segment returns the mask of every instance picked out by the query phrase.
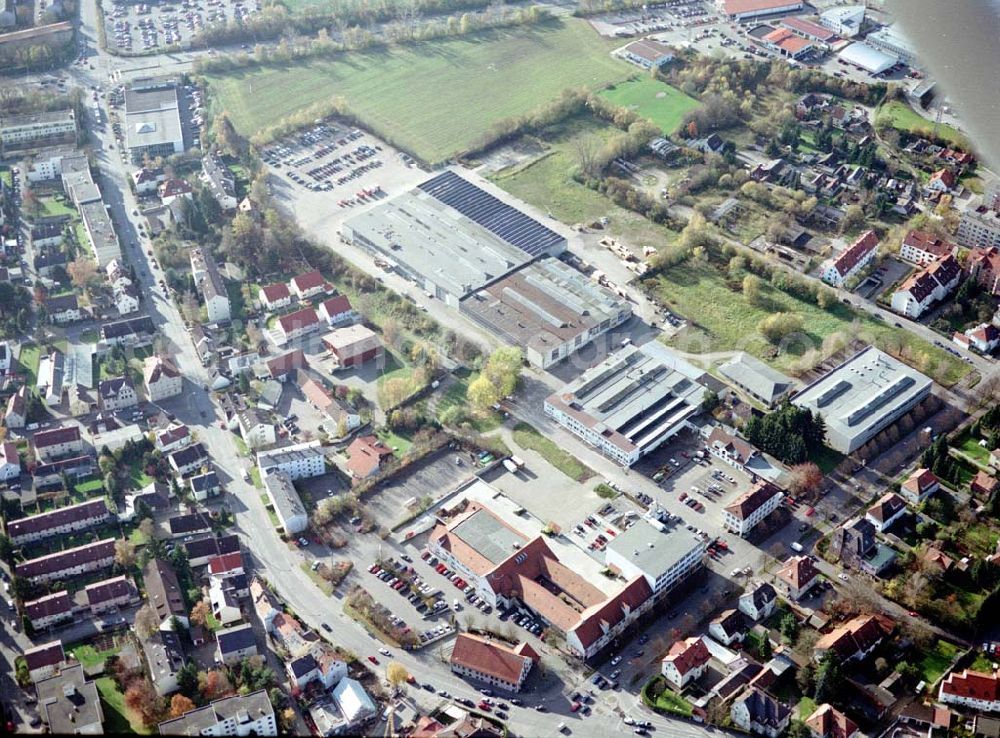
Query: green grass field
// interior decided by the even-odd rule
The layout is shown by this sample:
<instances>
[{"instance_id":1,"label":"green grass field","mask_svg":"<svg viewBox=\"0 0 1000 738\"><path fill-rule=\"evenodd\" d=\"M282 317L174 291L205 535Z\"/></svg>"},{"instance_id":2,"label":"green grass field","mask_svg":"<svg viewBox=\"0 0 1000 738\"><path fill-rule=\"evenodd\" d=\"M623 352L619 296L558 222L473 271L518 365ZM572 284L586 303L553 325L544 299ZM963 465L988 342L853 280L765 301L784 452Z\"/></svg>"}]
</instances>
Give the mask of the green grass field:
<instances>
[{"instance_id":1,"label":"green grass field","mask_svg":"<svg viewBox=\"0 0 1000 738\"><path fill-rule=\"evenodd\" d=\"M583 482L595 475L594 471L560 447L550 439L541 435L533 426L525 423L520 423L514 428L512 437L515 443L522 448L533 450L543 457L546 461L572 479L578 482Z\"/></svg>"},{"instance_id":2,"label":"green grass field","mask_svg":"<svg viewBox=\"0 0 1000 738\"><path fill-rule=\"evenodd\" d=\"M929 685L934 683L947 669L959 651L959 647L946 641L938 640L933 647L923 652L923 656L917 664L921 670L923 680Z\"/></svg>"},{"instance_id":3,"label":"green grass field","mask_svg":"<svg viewBox=\"0 0 1000 738\"><path fill-rule=\"evenodd\" d=\"M920 115L904 102L896 100L887 103L880 107L876 114L876 124L881 121L888 120L892 126L903 131L930 133L934 127L934 122ZM937 133L940 138L964 148L970 146L967 138L959 131L953 127L942 123L938 128Z\"/></svg>"},{"instance_id":4,"label":"green grass field","mask_svg":"<svg viewBox=\"0 0 1000 738\"><path fill-rule=\"evenodd\" d=\"M946 386L953 384L970 371L966 364L908 332L859 314L839 303L827 310L820 309L815 302L800 300L767 284L763 286L764 301L757 305L750 304L739 289L731 289L722 273L711 265L699 266L686 263L669 269L660 277L657 292L660 298L683 316L689 316L698 326L680 334L671 344L682 350L695 353L735 350L742 350L769 361L781 370L789 370L806 350L820 347L825 338L836 332L858 337L880 347L905 345L910 363ZM757 330L758 323L771 313L784 311L800 314L804 320L804 341L790 343L773 359L767 356L770 345Z\"/></svg>"},{"instance_id":5,"label":"green grass field","mask_svg":"<svg viewBox=\"0 0 1000 738\"><path fill-rule=\"evenodd\" d=\"M590 223L602 217L609 217L608 234L624 240L638 248L649 246L656 248L675 239L677 234L662 226L656 225L639 214L619 207L598 192L589 188L573 179L572 173L578 166L574 151L579 140L589 138L604 141L621 131L588 116L574 119L554 130L549 142L550 147L544 156L528 164L503 171L493 177L497 185L519 198L549 212L563 223Z\"/></svg>"},{"instance_id":6,"label":"green grass field","mask_svg":"<svg viewBox=\"0 0 1000 738\"><path fill-rule=\"evenodd\" d=\"M25 381L28 386L32 388L37 384L37 376L41 355L41 347L37 344L25 344L21 346L18 358L18 362L25 377Z\"/></svg>"},{"instance_id":7,"label":"green grass field","mask_svg":"<svg viewBox=\"0 0 1000 738\"><path fill-rule=\"evenodd\" d=\"M509 117L522 115L557 97L563 89L586 86L596 90L625 78L633 71L625 62L609 56L609 46L582 20L568 18L529 28L522 27L401 47L367 51L282 66L257 67L208 77L216 110L227 110L237 128L246 135L261 131L288 114L339 95L364 124L377 133L428 162L440 162L466 150L497 122Z\"/></svg>"},{"instance_id":8,"label":"green grass field","mask_svg":"<svg viewBox=\"0 0 1000 738\"><path fill-rule=\"evenodd\" d=\"M653 79L648 76L643 76L602 91L601 95L617 105L634 111L639 115L650 120L662 129L665 134L672 134L681 123L685 114L699 105L698 101L670 85Z\"/></svg>"}]
</instances>

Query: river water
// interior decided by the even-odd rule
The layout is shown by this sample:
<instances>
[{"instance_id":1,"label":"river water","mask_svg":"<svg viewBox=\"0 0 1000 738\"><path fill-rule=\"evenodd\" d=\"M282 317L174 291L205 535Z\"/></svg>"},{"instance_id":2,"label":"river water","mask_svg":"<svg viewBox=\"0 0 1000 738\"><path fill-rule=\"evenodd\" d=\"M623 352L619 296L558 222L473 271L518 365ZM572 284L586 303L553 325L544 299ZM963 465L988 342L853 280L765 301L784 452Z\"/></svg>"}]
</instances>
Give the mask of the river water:
<instances>
[{"instance_id":1,"label":"river water","mask_svg":"<svg viewBox=\"0 0 1000 738\"><path fill-rule=\"evenodd\" d=\"M995 171L1000 171L1000 0L889 0L886 5L911 41L918 56L954 106L978 152Z\"/></svg>"}]
</instances>

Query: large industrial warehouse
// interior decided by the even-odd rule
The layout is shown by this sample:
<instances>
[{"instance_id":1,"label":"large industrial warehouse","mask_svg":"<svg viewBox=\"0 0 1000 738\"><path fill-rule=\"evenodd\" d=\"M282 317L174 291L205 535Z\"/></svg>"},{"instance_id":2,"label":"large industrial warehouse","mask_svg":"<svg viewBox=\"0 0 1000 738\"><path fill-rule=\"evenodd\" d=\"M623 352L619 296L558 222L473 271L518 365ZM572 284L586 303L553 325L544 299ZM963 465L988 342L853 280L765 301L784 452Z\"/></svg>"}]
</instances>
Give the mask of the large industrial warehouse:
<instances>
[{"instance_id":1,"label":"large industrial warehouse","mask_svg":"<svg viewBox=\"0 0 1000 738\"><path fill-rule=\"evenodd\" d=\"M516 271L463 299L461 303L461 312L509 343L524 348L526 360L535 366L547 368L568 356L598 336L625 322L632 315L629 303L556 258L543 258Z\"/></svg>"},{"instance_id":2,"label":"large industrial warehouse","mask_svg":"<svg viewBox=\"0 0 1000 738\"><path fill-rule=\"evenodd\" d=\"M844 454L852 453L908 412L929 395L932 384L931 379L874 347L868 347L805 388L792 399L794 405L809 409L822 416L826 425L827 445Z\"/></svg>"},{"instance_id":3,"label":"large industrial warehouse","mask_svg":"<svg viewBox=\"0 0 1000 738\"><path fill-rule=\"evenodd\" d=\"M619 463L630 466L687 426L687 420L698 413L706 388L699 380L704 372L678 357L661 344L651 342L640 347L628 346L587 371L560 391L545 400L545 412L566 428Z\"/></svg>"},{"instance_id":4,"label":"large industrial warehouse","mask_svg":"<svg viewBox=\"0 0 1000 738\"><path fill-rule=\"evenodd\" d=\"M426 292L456 308L462 298L541 256L560 254L566 247L566 238L450 170L432 178L410 191L346 221L340 231L344 240L392 263L400 272L420 285Z\"/></svg>"}]
</instances>

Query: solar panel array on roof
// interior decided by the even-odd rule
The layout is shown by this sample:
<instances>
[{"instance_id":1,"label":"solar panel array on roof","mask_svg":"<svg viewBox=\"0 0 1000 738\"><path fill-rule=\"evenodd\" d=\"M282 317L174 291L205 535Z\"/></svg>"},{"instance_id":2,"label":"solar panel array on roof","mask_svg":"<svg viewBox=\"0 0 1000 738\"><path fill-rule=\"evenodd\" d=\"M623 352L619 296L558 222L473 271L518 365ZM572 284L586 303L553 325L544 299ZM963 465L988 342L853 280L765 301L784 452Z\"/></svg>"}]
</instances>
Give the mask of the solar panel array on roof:
<instances>
[{"instance_id":1,"label":"solar panel array on roof","mask_svg":"<svg viewBox=\"0 0 1000 738\"><path fill-rule=\"evenodd\" d=\"M533 256L539 256L565 239L561 236L524 213L507 204L451 171L445 172L419 185L420 189L506 241Z\"/></svg>"}]
</instances>

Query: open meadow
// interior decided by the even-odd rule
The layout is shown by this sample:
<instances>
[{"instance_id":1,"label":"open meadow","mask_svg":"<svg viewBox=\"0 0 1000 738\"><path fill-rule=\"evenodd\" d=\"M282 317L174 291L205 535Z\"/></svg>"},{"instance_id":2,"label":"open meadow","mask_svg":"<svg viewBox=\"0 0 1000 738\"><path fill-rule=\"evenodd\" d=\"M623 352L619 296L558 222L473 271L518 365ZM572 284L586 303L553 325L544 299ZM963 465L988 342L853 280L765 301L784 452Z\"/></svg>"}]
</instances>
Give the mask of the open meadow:
<instances>
[{"instance_id":1,"label":"open meadow","mask_svg":"<svg viewBox=\"0 0 1000 738\"><path fill-rule=\"evenodd\" d=\"M583 21L570 18L533 26L497 30L459 38L437 40L400 47L381 48L284 65L269 65L207 75L215 109L227 111L236 127L247 136L263 130L291 113L338 96L345 100L349 110L375 133L427 162L438 163L466 151L498 121L526 113L558 97L561 90L584 86L596 90L626 78L635 71L630 65L609 55L610 46Z\"/></svg>"},{"instance_id":2,"label":"open meadow","mask_svg":"<svg viewBox=\"0 0 1000 738\"><path fill-rule=\"evenodd\" d=\"M649 119L667 135L672 134L680 125L685 115L699 105L698 101L668 84L645 75L610 87L600 94L616 105L632 110L642 117Z\"/></svg>"}]
</instances>

